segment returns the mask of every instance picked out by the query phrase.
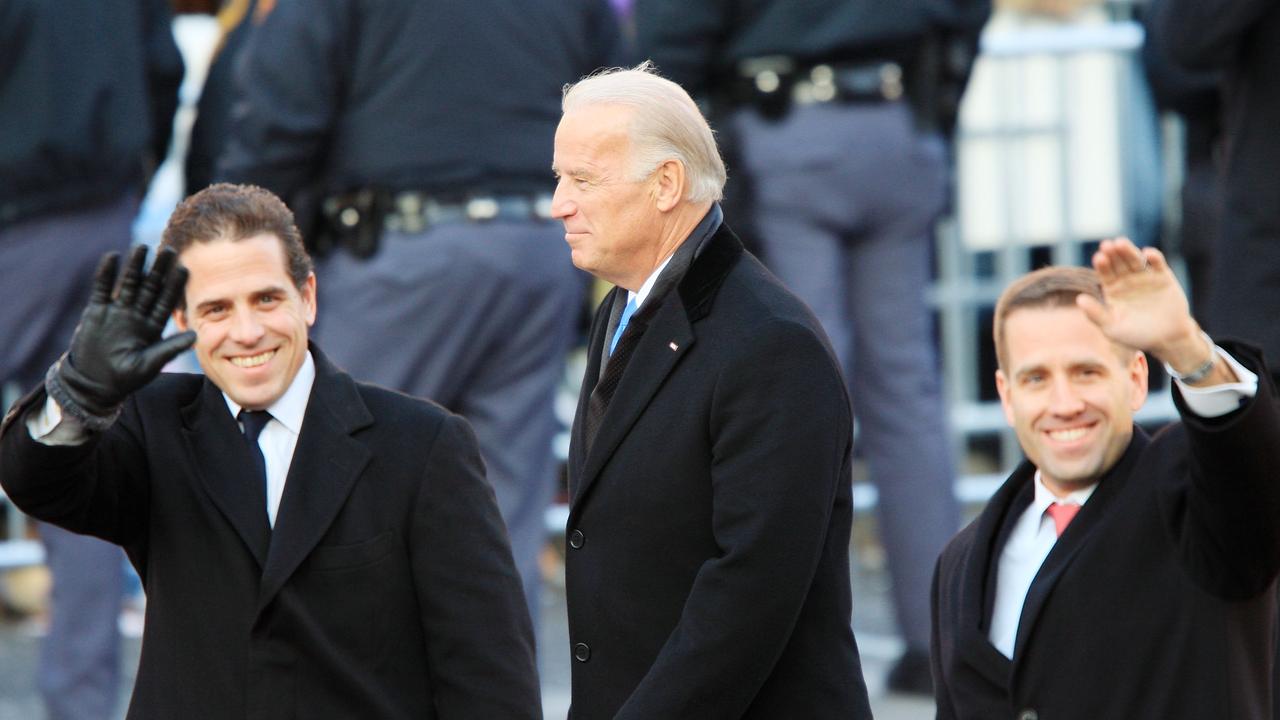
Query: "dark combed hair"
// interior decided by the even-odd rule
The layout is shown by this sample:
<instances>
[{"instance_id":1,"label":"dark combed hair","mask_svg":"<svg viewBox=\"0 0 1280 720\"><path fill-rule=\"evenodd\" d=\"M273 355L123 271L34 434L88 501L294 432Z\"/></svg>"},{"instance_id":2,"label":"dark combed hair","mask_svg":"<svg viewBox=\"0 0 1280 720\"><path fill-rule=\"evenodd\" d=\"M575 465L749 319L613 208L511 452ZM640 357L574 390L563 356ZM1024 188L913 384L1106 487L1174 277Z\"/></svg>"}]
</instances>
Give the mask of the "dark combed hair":
<instances>
[{"instance_id":1,"label":"dark combed hair","mask_svg":"<svg viewBox=\"0 0 1280 720\"><path fill-rule=\"evenodd\" d=\"M306 250L292 212L276 195L258 186L218 183L201 190L182 201L173 212L163 233L161 247L171 249L180 255L194 243L206 243L222 240L239 241L263 234L275 235L281 241L285 254L288 274L296 287L301 288L313 270L313 263Z\"/></svg>"}]
</instances>

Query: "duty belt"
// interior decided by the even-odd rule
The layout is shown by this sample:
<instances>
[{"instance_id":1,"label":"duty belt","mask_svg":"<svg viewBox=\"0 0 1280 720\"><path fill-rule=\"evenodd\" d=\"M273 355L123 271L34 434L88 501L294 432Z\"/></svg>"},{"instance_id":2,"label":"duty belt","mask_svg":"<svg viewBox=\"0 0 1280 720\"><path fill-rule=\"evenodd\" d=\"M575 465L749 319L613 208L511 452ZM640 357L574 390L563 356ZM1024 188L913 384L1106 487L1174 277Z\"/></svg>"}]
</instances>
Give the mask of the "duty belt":
<instances>
[{"instance_id":1,"label":"duty belt","mask_svg":"<svg viewBox=\"0 0 1280 720\"><path fill-rule=\"evenodd\" d=\"M391 192L366 189L326 198L321 207L320 222L310 247L317 255L322 256L341 246L357 257L366 258L377 253L381 234L385 230L416 234L441 223L551 220L552 197L547 194L515 195L498 195L478 194L455 200L442 198L415 191Z\"/></svg>"},{"instance_id":2,"label":"duty belt","mask_svg":"<svg viewBox=\"0 0 1280 720\"><path fill-rule=\"evenodd\" d=\"M734 105L753 105L767 116L781 117L790 106L832 102L881 102L898 100L904 93L902 66L895 62L825 63L803 66L792 58L784 56L767 56L740 61L730 92Z\"/></svg>"},{"instance_id":3,"label":"duty belt","mask_svg":"<svg viewBox=\"0 0 1280 720\"><path fill-rule=\"evenodd\" d=\"M414 191L386 193L375 199L375 191L366 190L349 195L331 197L325 201L325 214L343 228L354 228L369 220L367 213L383 214L382 221L385 229L417 234L436 224L458 222L479 222L499 220L551 219L551 196L546 194L532 195L475 195L462 200L446 201L430 195Z\"/></svg>"},{"instance_id":4,"label":"duty belt","mask_svg":"<svg viewBox=\"0 0 1280 720\"><path fill-rule=\"evenodd\" d=\"M550 195L476 195L462 201L448 202L415 192L403 192L393 195L386 219L386 229L411 233L421 232L427 228L440 223L535 220L548 220L552 218L551 210L552 200Z\"/></svg>"}]
</instances>

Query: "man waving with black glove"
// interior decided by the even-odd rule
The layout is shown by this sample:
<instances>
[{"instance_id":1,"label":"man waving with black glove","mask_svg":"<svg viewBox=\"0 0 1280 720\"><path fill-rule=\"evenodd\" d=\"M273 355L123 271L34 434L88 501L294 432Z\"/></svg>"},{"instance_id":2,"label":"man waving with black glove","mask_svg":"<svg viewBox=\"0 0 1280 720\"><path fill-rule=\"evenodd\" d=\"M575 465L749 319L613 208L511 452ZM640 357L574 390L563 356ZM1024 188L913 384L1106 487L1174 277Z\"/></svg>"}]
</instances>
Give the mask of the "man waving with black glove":
<instances>
[{"instance_id":1,"label":"man waving with black glove","mask_svg":"<svg viewBox=\"0 0 1280 720\"><path fill-rule=\"evenodd\" d=\"M118 418L124 400L159 374L163 366L195 342L196 332L189 330L162 340L161 334L181 295L187 276L186 270L175 263L175 254L170 248L160 251L150 272L144 275L143 268L147 251L144 245L134 249L116 288L118 254L109 252L98 266L91 299L73 336L71 349L50 369L44 384L50 399L49 415L55 415L60 410L92 430L104 431Z\"/></svg>"},{"instance_id":2,"label":"man waving with black glove","mask_svg":"<svg viewBox=\"0 0 1280 720\"><path fill-rule=\"evenodd\" d=\"M360 383L333 366L306 337L316 315L316 279L290 212L273 194L256 187L220 184L191 196L173 212L153 267L145 272L146 249L135 249L117 280L118 258L105 257L70 349L48 372L44 384L18 403L0 426L0 482L16 505L37 518L122 545L142 578L148 596L146 630L129 718L376 717L380 718L541 717L531 626L502 521L467 421L430 403ZM205 375L159 374L165 363L192 345ZM161 339L169 316L183 332Z\"/></svg>"}]
</instances>

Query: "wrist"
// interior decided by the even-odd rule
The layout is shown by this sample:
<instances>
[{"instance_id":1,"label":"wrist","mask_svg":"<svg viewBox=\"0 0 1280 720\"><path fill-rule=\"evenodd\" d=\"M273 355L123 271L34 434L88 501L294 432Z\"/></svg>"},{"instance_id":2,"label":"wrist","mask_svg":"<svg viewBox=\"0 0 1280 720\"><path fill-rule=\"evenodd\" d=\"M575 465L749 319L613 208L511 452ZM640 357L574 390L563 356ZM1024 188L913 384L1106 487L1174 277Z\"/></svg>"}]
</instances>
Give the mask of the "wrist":
<instances>
[{"instance_id":1,"label":"wrist","mask_svg":"<svg viewBox=\"0 0 1280 720\"><path fill-rule=\"evenodd\" d=\"M1179 375L1189 374L1201 366L1212 356L1215 345L1202 330L1200 326L1190 315L1186 315L1185 320L1177 324L1177 330L1160 343L1147 348L1159 361L1172 368Z\"/></svg>"},{"instance_id":2,"label":"wrist","mask_svg":"<svg viewBox=\"0 0 1280 720\"><path fill-rule=\"evenodd\" d=\"M1199 330L1195 342L1186 344L1164 361L1164 368L1171 377L1189 385L1194 385L1203 381L1212 374L1218 359L1217 346L1205 332Z\"/></svg>"},{"instance_id":3,"label":"wrist","mask_svg":"<svg viewBox=\"0 0 1280 720\"><path fill-rule=\"evenodd\" d=\"M63 355L47 372L45 380L45 391L59 406L64 413L80 421L89 430L104 431L112 425L121 412L122 402L107 400L108 395L101 392L102 388L77 370L69 361L68 355Z\"/></svg>"}]
</instances>

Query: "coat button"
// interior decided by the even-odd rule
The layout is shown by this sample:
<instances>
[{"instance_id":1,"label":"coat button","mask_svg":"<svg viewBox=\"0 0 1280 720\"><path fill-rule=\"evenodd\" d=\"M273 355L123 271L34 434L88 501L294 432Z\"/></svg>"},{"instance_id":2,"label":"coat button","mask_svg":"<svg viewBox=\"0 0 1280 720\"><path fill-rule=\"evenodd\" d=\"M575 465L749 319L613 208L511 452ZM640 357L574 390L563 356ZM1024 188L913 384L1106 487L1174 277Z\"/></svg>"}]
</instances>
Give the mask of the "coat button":
<instances>
[{"instance_id":1,"label":"coat button","mask_svg":"<svg viewBox=\"0 0 1280 720\"><path fill-rule=\"evenodd\" d=\"M585 543L585 536L580 530L574 529L569 537L569 545L574 549L581 549Z\"/></svg>"},{"instance_id":2,"label":"coat button","mask_svg":"<svg viewBox=\"0 0 1280 720\"><path fill-rule=\"evenodd\" d=\"M1038 720L1038 713L1033 709L1024 709L1017 716L1018 720Z\"/></svg>"},{"instance_id":3,"label":"coat button","mask_svg":"<svg viewBox=\"0 0 1280 720\"><path fill-rule=\"evenodd\" d=\"M586 643L575 643L573 651L575 660L585 663L589 660L591 653L590 648Z\"/></svg>"}]
</instances>

